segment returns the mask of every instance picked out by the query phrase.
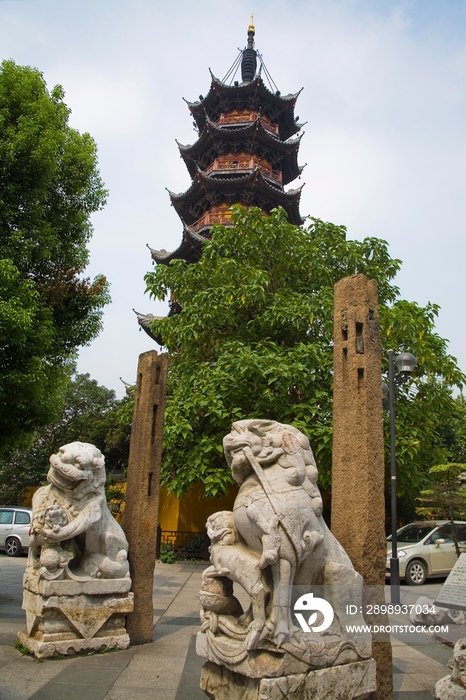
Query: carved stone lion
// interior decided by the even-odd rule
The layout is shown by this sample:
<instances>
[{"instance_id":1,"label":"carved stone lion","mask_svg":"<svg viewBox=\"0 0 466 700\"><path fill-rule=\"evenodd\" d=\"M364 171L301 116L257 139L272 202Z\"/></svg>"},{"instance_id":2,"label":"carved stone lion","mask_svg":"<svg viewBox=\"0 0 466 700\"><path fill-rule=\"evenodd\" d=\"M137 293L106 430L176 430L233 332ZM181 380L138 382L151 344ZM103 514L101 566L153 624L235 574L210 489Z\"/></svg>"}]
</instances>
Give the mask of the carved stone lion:
<instances>
[{"instance_id":1,"label":"carved stone lion","mask_svg":"<svg viewBox=\"0 0 466 700\"><path fill-rule=\"evenodd\" d=\"M65 578L76 580L88 580L94 578L117 579L129 576L127 556L128 545L122 529L108 509L104 488L106 478L103 454L94 446L88 443L74 442L60 448L57 454L50 456L51 466L47 476L49 484L36 492L33 499L32 536L26 573L29 589L33 590L35 582L42 578L49 580Z\"/></svg>"},{"instance_id":2,"label":"carved stone lion","mask_svg":"<svg viewBox=\"0 0 466 700\"><path fill-rule=\"evenodd\" d=\"M232 513L222 512L210 516L207 526L212 541L211 566L204 574L204 591L212 590L213 578L217 581L217 590L223 580L240 583L252 599L249 612L236 618L236 622L221 616L209 604L209 595L204 595L203 629L207 634L211 647L220 659L219 644L215 637L218 629L225 635L244 640L243 650L236 658L244 658L246 651L271 642L279 649L290 642L301 645L302 633L292 622L292 586L325 586L334 609L339 611L327 635L340 635L343 614L349 605L361 600L362 579L355 571L348 556L329 530L322 517L322 501L317 484L318 472L308 439L295 427L268 420L243 420L233 424L231 433L224 438L224 452L233 476L240 487ZM234 600L224 584L224 599Z\"/></svg>"}]
</instances>

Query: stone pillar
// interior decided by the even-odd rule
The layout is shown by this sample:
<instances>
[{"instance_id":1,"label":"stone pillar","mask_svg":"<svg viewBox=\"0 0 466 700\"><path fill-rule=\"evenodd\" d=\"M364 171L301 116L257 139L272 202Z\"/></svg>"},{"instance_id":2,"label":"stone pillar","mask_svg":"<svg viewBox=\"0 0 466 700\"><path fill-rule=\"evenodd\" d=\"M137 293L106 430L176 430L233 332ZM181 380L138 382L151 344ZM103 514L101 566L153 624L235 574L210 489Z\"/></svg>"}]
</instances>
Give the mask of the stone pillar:
<instances>
[{"instance_id":1,"label":"stone pillar","mask_svg":"<svg viewBox=\"0 0 466 700\"><path fill-rule=\"evenodd\" d=\"M384 484L384 455L381 374L381 354L377 286L376 282L358 274L343 279L335 285L334 310L334 385L332 495L331 530L348 554L355 568L363 577L365 586L377 586L369 593L371 602L384 603L383 595L386 555ZM391 644L387 641L373 643L373 654L377 664L377 699L392 698L392 673ZM372 618L368 623L381 622Z\"/></svg>"},{"instance_id":2,"label":"stone pillar","mask_svg":"<svg viewBox=\"0 0 466 700\"><path fill-rule=\"evenodd\" d=\"M126 500L123 525L129 546L129 560L134 596L134 612L129 615L127 621L127 629L132 645L152 642L153 618L153 604L152 599L156 544L160 475L168 361L168 354L159 355L153 350L139 355L138 374L131 437L127 479Z\"/></svg>"}]
</instances>

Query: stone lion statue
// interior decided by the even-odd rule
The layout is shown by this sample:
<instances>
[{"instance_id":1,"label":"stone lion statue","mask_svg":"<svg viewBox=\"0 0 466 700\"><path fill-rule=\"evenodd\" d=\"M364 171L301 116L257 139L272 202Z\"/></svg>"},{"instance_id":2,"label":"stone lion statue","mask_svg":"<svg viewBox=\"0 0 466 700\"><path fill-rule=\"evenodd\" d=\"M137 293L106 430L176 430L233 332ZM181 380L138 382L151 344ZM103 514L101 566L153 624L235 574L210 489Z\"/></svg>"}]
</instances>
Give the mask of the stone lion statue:
<instances>
[{"instance_id":1,"label":"stone lion statue","mask_svg":"<svg viewBox=\"0 0 466 700\"><path fill-rule=\"evenodd\" d=\"M223 511L210 516L207 526L211 542L211 567L205 571L201 594L203 629L217 658L223 661L227 656L218 633L244 641L242 651L235 652L238 664L247 651L272 642L277 649L290 643L301 645L302 633L292 622L292 586L324 586L337 613L335 622L327 634L340 634L347 604L361 604L362 579L355 571L348 556L329 530L322 517L322 501L317 484L318 472L308 438L294 427L269 420L243 420L234 423L231 432L223 440L225 456L234 478L240 487L232 513ZM238 582L251 597L250 610L232 620L231 611L234 607L230 582ZM221 609L229 611L230 616L221 614ZM208 603L213 598L216 608ZM223 599L223 609L218 606Z\"/></svg>"},{"instance_id":2,"label":"stone lion statue","mask_svg":"<svg viewBox=\"0 0 466 700\"><path fill-rule=\"evenodd\" d=\"M35 492L33 499L32 533L26 575L30 587L41 578L49 580L64 578L79 580L87 580L95 578L110 579L129 577L129 565L127 559L128 545L122 529L111 514L107 505L104 487L106 478L103 454L94 446L88 443L74 442L60 448L58 452L50 457L50 467L47 477L49 484Z\"/></svg>"}]
</instances>

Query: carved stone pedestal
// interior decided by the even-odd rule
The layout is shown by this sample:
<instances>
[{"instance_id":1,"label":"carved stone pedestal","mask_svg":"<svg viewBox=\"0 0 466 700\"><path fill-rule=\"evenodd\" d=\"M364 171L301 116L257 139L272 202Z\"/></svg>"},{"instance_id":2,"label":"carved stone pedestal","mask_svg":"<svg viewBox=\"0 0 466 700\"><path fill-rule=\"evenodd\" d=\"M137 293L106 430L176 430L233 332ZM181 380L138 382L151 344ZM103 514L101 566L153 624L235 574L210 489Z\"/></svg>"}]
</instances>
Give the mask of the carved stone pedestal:
<instances>
[{"instance_id":1,"label":"carved stone pedestal","mask_svg":"<svg viewBox=\"0 0 466 700\"><path fill-rule=\"evenodd\" d=\"M218 632L214 635L210 630L198 633L196 647L197 654L209 660L202 668L201 687L213 700L284 700L363 700L376 690L375 662L371 657L371 639L368 634L346 639L333 635L327 637L307 635L300 640L284 643L279 649L270 642L265 641L252 650L246 650L240 639L234 639ZM219 624L227 623L226 617Z\"/></svg>"},{"instance_id":2,"label":"carved stone pedestal","mask_svg":"<svg viewBox=\"0 0 466 700\"><path fill-rule=\"evenodd\" d=\"M69 655L93 650L98 651L112 648L125 649L129 646L130 640L125 628L126 615L133 610L133 593L130 592L131 582L130 577L120 579L94 579L86 581L61 580L49 581L40 579L36 591L29 590L25 581L23 608L26 612L26 632L19 632L19 640L38 658L48 658L59 655Z\"/></svg>"},{"instance_id":3,"label":"carved stone pedestal","mask_svg":"<svg viewBox=\"0 0 466 700\"><path fill-rule=\"evenodd\" d=\"M276 678L250 678L234 672L224 667L208 662L203 666L201 674L201 688L212 700L284 700L349 700L363 700L370 697L375 690L375 660L362 661L320 669L308 672L283 676Z\"/></svg>"}]
</instances>

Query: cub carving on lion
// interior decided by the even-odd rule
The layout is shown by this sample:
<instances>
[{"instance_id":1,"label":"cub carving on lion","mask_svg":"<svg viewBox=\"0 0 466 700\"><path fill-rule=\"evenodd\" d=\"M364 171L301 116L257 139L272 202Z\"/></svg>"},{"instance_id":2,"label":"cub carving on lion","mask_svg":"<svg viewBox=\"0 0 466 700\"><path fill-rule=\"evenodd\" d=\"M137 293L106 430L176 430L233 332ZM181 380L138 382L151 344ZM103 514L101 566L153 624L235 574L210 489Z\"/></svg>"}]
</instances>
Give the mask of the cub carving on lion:
<instances>
[{"instance_id":1,"label":"cub carving on lion","mask_svg":"<svg viewBox=\"0 0 466 700\"><path fill-rule=\"evenodd\" d=\"M99 449L89 443L73 442L60 448L58 452L50 457L50 467L47 477L49 484L35 492L33 499L32 533L26 575L30 583L41 578L49 580L64 578L76 580L88 580L94 578L112 579L129 577L129 565L127 559L128 544L123 531L112 515L107 505L104 488L106 479L104 458Z\"/></svg>"}]
</instances>

